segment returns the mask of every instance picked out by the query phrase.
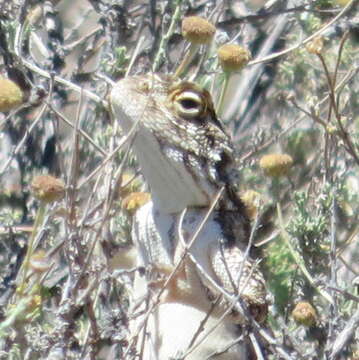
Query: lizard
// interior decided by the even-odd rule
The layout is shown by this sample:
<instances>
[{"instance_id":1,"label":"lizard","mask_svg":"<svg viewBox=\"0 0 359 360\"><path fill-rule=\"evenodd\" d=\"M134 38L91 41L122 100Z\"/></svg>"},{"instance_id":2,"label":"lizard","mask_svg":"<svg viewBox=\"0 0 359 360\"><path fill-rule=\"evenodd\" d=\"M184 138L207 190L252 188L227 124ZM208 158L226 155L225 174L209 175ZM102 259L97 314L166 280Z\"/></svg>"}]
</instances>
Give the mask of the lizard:
<instances>
[{"instance_id":1,"label":"lizard","mask_svg":"<svg viewBox=\"0 0 359 360\"><path fill-rule=\"evenodd\" d=\"M255 320L262 322L266 318L268 303L264 278L256 261L249 256L250 221L246 215L245 207L236 193L234 170L234 145L216 115L210 94L196 84L160 74L148 74L127 77L117 82L111 91L110 102L112 113L126 134L135 126L135 134L132 146L151 194L151 201L139 209L134 219L132 234L137 251L137 265L145 269L145 274L137 273L134 281L134 298L147 298L147 313L142 302L142 321L136 321L131 331L138 336L138 355L140 359L149 360L185 359L189 360L210 359L250 359L244 328L247 320L243 308Z\"/></svg>"}]
</instances>

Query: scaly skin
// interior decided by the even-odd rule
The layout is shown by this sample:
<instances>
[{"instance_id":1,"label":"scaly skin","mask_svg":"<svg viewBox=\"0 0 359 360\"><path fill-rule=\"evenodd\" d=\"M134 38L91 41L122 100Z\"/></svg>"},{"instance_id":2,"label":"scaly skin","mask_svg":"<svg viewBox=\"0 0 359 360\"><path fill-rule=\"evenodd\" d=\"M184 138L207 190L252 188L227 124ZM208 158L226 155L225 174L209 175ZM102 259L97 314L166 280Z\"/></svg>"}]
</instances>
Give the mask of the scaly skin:
<instances>
[{"instance_id":1,"label":"scaly skin","mask_svg":"<svg viewBox=\"0 0 359 360\"><path fill-rule=\"evenodd\" d=\"M232 182L233 164L233 144L216 117L209 93L192 83L176 81L166 76L153 74L144 76L129 77L118 82L112 91L110 101L113 113L126 133L135 125L136 131L133 147L152 195L152 201L139 210L134 221L133 234L134 242L138 250L138 265L147 269L145 278L137 275L134 286L135 296L157 294L171 275L171 280L160 297L160 302L149 317L144 349L142 353L143 359L178 359L203 336L207 339L195 348L185 359L248 359L246 341L235 342L243 330L243 326L247 321L242 310L243 302L256 320L263 321L267 312L266 292L263 276L253 260L244 255L247 247L250 229L243 205L236 195ZM206 215L215 196L223 188L222 195L191 247L187 248L192 237ZM193 340L196 331L209 311L212 311L199 338ZM235 343L227 351L213 355L231 342ZM132 332L142 331L138 321L132 328ZM217 322L221 323L211 334L206 334ZM186 209L183 221L180 225L181 212ZM169 329L174 326L179 336Z\"/></svg>"}]
</instances>

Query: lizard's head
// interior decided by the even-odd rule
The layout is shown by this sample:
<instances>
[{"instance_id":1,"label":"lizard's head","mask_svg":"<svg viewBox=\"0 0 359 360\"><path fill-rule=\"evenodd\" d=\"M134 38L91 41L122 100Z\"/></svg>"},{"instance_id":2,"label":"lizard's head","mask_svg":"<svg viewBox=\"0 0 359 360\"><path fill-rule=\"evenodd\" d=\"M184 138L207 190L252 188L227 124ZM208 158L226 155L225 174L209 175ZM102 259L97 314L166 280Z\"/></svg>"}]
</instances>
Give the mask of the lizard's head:
<instances>
[{"instance_id":1,"label":"lizard's head","mask_svg":"<svg viewBox=\"0 0 359 360\"><path fill-rule=\"evenodd\" d=\"M132 127L136 127L134 150L137 156L144 175L151 188L152 194L157 205L166 211L177 212L188 206L207 206L221 185L226 174L226 170L232 161L232 146L229 136L225 133L221 124L216 117L210 94L193 83L175 80L169 76L150 74L151 75L129 77L121 80L116 84L111 93L110 102L114 116L119 122L125 133L129 132Z\"/></svg>"}]
</instances>

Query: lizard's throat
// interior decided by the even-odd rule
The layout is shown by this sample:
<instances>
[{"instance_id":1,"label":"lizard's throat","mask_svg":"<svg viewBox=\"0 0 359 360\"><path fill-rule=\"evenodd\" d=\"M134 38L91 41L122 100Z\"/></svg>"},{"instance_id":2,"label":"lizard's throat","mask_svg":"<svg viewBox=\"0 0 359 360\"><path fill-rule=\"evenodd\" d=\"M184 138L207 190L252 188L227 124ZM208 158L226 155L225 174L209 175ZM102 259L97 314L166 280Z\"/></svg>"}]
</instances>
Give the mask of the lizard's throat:
<instances>
[{"instance_id":1,"label":"lizard's throat","mask_svg":"<svg viewBox=\"0 0 359 360\"><path fill-rule=\"evenodd\" d=\"M208 178L204 177L198 163L193 160L189 161L185 154L177 149L169 147L161 146L151 133L146 129L141 128L136 135L134 142L134 149L141 167L142 172L150 188L152 195L152 199L156 207L164 212L171 213L176 213L181 211L186 208L195 207L203 207L208 206L218 190L218 186L208 181Z\"/></svg>"}]
</instances>

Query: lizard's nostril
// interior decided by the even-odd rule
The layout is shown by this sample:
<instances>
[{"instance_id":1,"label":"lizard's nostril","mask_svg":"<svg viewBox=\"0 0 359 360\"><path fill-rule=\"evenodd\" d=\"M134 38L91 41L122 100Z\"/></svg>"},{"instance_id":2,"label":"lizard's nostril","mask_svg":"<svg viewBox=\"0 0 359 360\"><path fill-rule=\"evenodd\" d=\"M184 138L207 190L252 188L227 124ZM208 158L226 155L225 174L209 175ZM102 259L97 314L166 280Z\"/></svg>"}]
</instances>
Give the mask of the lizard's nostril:
<instances>
[{"instance_id":1,"label":"lizard's nostril","mask_svg":"<svg viewBox=\"0 0 359 360\"><path fill-rule=\"evenodd\" d=\"M148 93L151 87L150 86L149 82L148 81L145 81L141 82L138 86L138 90L142 91L140 92Z\"/></svg>"}]
</instances>

